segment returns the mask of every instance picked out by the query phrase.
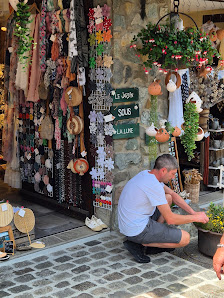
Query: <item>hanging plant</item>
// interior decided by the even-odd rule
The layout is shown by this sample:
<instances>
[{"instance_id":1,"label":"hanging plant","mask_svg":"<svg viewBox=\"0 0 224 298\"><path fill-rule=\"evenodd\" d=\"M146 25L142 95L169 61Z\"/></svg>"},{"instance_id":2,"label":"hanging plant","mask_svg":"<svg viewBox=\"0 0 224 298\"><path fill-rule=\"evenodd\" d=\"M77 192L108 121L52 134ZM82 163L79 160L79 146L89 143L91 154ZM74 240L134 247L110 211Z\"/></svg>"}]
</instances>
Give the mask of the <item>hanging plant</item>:
<instances>
[{"instance_id":1,"label":"hanging plant","mask_svg":"<svg viewBox=\"0 0 224 298\"><path fill-rule=\"evenodd\" d=\"M20 62L25 65L27 65L27 61L29 60L29 52L30 52L33 41L33 39L30 35L30 30L27 25L33 21L29 19L29 18L31 14L29 11L29 7L23 0L22 2L18 2L17 6L17 10L15 13L15 25L14 34L17 38L18 44L17 54Z\"/></svg>"},{"instance_id":2,"label":"hanging plant","mask_svg":"<svg viewBox=\"0 0 224 298\"><path fill-rule=\"evenodd\" d=\"M183 126L184 132L184 134L180 137L182 145L183 145L189 161L194 157L194 149L196 149L196 143L195 143L197 136L199 125L199 115L197 111L196 110L196 104L190 102L186 104L185 103L184 120L185 121Z\"/></svg>"},{"instance_id":3,"label":"hanging plant","mask_svg":"<svg viewBox=\"0 0 224 298\"><path fill-rule=\"evenodd\" d=\"M202 32L195 28L187 28L184 30L178 30L174 28L173 24L165 25L154 25L150 23L144 28L133 38L131 48L136 49L138 53L144 57L144 66L151 68L155 65L159 66L160 69L178 68L183 66L186 68L191 66L212 63L214 56L220 57L218 51L212 45L212 43L207 34Z\"/></svg>"}]
</instances>

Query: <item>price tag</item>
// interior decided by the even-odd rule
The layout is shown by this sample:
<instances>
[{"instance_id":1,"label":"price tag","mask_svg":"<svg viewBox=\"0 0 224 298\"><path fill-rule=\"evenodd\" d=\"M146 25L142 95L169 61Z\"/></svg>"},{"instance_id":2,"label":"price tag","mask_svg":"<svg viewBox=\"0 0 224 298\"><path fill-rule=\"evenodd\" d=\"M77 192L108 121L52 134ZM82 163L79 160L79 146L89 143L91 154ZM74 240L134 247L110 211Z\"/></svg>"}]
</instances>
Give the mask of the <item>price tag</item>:
<instances>
[{"instance_id":1,"label":"price tag","mask_svg":"<svg viewBox=\"0 0 224 298\"><path fill-rule=\"evenodd\" d=\"M71 88L67 93L68 96L71 94L73 89Z\"/></svg>"},{"instance_id":2,"label":"price tag","mask_svg":"<svg viewBox=\"0 0 224 298\"><path fill-rule=\"evenodd\" d=\"M52 34L50 38L51 41L54 42L56 37L57 36Z\"/></svg>"},{"instance_id":3,"label":"price tag","mask_svg":"<svg viewBox=\"0 0 224 298\"><path fill-rule=\"evenodd\" d=\"M24 217L25 213L25 210L24 209L20 209L19 214L18 212L19 216Z\"/></svg>"},{"instance_id":4,"label":"price tag","mask_svg":"<svg viewBox=\"0 0 224 298\"><path fill-rule=\"evenodd\" d=\"M88 154L87 153L86 151L82 151L81 154L82 157L84 157Z\"/></svg>"},{"instance_id":5,"label":"price tag","mask_svg":"<svg viewBox=\"0 0 224 298\"><path fill-rule=\"evenodd\" d=\"M103 22L102 18L96 18L95 21L96 24L99 24Z\"/></svg>"},{"instance_id":6,"label":"price tag","mask_svg":"<svg viewBox=\"0 0 224 298\"><path fill-rule=\"evenodd\" d=\"M109 122L114 120L115 118L116 117L111 114L108 115L104 116L105 122Z\"/></svg>"},{"instance_id":7,"label":"price tag","mask_svg":"<svg viewBox=\"0 0 224 298\"><path fill-rule=\"evenodd\" d=\"M111 192L113 188L113 186L107 185L106 189L105 190L110 193L111 193Z\"/></svg>"},{"instance_id":8,"label":"price tag","mask_svg":"<svg viewBox=\"0 0 224 298\"><path fill-rule=\"evenodd\" d=\"M57 163L56 168L59 169L61 168L61 164L59 163Z\"/></svg>"},{"instance_id":9,"label":"price tag","mask_svg":"<svg viewBox=\"0 0 224 298\"><path fill-rule=\"evenodd\" d=\"M39 150L36 148L34 151L37 156L39 154Z\"/></svg>"},{"instance_id":10,"label":"price tag","mask_svg":"<svg viewBox=\"0 0 224 298\"><path fill-rule=\"evenodd\" d=\"M3 204L2 206L2 210L3 212L8 210L7 205L8 204Z\"/></svg>"}]
</instances>

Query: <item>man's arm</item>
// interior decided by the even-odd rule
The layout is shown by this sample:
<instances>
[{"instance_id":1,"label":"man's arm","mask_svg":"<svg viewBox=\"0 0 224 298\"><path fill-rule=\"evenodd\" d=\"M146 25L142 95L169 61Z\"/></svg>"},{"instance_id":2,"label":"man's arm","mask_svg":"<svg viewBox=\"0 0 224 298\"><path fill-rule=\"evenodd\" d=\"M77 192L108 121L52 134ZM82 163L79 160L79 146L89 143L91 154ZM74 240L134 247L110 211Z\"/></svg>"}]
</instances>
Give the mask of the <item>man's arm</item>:
<instances>
[{"instance_id":1,"label":"man's arm","mask_svg":"<svg viewBox=\"0 0 224 298\"><path fill-rule=\"evenodd\" d=\"M223 274L223 270L222 268L224 265L224 247L222 248L217 248L215 255L213 257L213 267L219 280L221 280L221 274ZM220 241L221 244L224 244L224 235L223 235Z\"/></svg>"},{"instance_id":2,"label":"man's arm","mask_svg":"<svg viewBox=\"0 0 224 298\"><path fill-rule=\"evenodd\" d=\"M169 186L164 185L164 190L166 194L170 194L172 196L172 200L174 204L175 204L184 210L188 213L192 215L196 214L198 212L196 212L187 204L183 198L182 198L176 193L168 187Z\"/></svg>"},{"instance_id":3,"label":"man's arm","mask_svg":"<svg viewBox=\"0 0 224 298\"><path fill-rule=\"evenodd\" d=\"M173 213L170 208L169 204L158 205L157 207L167 223L168 224L177 225L195 222L207 223L209 220L209 219L204 212L197 212L196 214L190 215L181 215Z\"/></svg>"}]
</instances>

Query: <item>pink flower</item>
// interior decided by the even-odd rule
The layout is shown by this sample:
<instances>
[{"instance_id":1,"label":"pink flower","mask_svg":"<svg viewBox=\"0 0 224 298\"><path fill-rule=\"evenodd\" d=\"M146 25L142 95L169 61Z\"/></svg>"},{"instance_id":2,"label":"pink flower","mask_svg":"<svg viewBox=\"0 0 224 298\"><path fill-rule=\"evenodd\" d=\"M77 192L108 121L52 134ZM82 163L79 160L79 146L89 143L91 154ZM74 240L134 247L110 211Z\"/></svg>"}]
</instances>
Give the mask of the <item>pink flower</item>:
<instances>
[{"instance_id":1,"label":"pink flower","mask_svg":"<svg viewBox=\"0 0 224 298\"><path fill-rule=\"evenodd\" d=\"M174 41L174 44L177 44L177 41Z\"/></svg>"}]
</instances>

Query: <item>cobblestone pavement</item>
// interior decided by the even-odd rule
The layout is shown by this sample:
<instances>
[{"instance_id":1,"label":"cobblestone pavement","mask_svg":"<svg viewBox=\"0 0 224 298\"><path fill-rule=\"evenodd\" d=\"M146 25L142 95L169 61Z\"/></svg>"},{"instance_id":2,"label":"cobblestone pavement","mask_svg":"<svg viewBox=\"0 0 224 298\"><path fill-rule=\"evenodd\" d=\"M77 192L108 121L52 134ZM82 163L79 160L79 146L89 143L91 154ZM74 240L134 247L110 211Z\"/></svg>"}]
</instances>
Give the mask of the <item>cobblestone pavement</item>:
<instances>
[{"instance_id":1,"label":"cobblestone pavement","mask_svg":"<svg viewBox=\"0 0 224 298\"><path fill-rule=\"evenodd\" d=\"M80 298L99 297L111 297L115 298L138 297L189 297L193 298L208 297L223 297L224 285L224 281L219 281L213 271L168 253L162 253L157 255L151 256L151 262L147 264L140 264L135 262L132 257L124 247L122 243L124 239L116 233L110 231L48 249L36 251L28 256L24 256L17 258L12 258L8 261L0 264L0 297L26 298L39 297L50 298L61 297L65 298L70 297Z\"/></svg>"}]
</instances>

